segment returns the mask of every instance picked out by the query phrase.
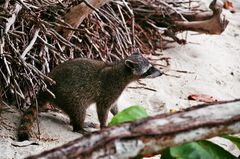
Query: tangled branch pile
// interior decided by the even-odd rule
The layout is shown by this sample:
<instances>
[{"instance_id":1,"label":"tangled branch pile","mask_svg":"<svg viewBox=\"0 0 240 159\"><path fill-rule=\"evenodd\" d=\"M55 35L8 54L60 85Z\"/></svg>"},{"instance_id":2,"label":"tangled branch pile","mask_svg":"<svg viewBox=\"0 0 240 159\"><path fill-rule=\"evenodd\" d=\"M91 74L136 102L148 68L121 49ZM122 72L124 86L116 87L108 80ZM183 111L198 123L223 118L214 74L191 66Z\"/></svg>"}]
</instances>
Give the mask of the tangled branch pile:
<instances>
[{"instance_id":1,"label":"tangled branch pile","mask_svg":"<svg viewBox=\"0 0 240 159\"><path fill-rule=\"evenodd\" d=\"M38 89L46 89L46 82L55 82L46 76L54 66L67 60L78 57L84 57L98 59L108 62L115 61L124 57L129 54L134 47L140 48L143 53L153 53L158 48L163 49L167 47L165 37L169 36L175 41L179 43L185 43L185 41L177 38L175 34L180 31L189 30L213 34L220 34L225 28L228 22L220 17L222 7L217 4L216 0L210 5L211 11L203 11L198 8L200 2L197 0L131 0L127 1L123 0L117 0L109 3L105 0L99 1L94 0L84 1L77 1L64 0L60 1L30 0L20 0L14 1L6 0L0 3L0 73L0 100L10 101L19 106L25 105L30 101L26 99L34 99L35 93ZM80 22L74 24L70 21L75 18L75 13L76 7L81 5L85 6L85 10L81 10L82 14L78 18ZM85 12L86 16L82 16Z\"/></svg>"}]
</instances>

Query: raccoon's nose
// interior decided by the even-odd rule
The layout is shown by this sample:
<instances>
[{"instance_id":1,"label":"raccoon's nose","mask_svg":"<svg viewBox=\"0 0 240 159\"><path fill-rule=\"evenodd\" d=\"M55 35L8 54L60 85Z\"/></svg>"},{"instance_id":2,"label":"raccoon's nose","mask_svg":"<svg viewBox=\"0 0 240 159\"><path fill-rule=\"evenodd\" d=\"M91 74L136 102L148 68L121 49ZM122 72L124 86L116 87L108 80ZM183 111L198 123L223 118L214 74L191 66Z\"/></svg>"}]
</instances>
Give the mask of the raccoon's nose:
<instances>
[{"instance_id":1,"label":"raccoon's nose","mask_svg":"<svg viewBox=\"0 0 240 159\"><path fill-rule=\"evenodd\" d=\"M164 73L162 72L158 69L152 66L153 67L150 67L146 73L145 72L143 76L146 78L154 78L162 75Z\"/></svg>"},{"instance_id":2,"label":"raccoon's nose","mask_svg":"<svg viewBox=\"0 0 240 159\"><path fill-rule=\"evenodd\" d=\"M163 73L158 69L154 67L151 67L149 70L149 75L146 77L150 78L154 78L162 75Z\"/></svg>"}]
</instances>

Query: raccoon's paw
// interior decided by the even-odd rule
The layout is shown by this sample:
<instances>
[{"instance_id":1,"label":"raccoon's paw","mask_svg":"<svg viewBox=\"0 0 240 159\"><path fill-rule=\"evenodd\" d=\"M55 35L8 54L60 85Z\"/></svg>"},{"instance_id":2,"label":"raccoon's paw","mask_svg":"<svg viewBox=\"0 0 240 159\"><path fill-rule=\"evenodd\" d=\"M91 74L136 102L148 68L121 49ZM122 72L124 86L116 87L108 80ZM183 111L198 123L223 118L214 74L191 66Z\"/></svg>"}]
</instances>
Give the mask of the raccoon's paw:
<instances>
[{"instance_id":1,"label":"raccoon's paw","mask_svg":"<svg viewBox=\"0 0 240 159\"><path fill-rule=\"evenodd\" d=\"M92 128L99 129L100 128L99 124L91 122L84 122L84 128Z\"/></svg>"},{"instance_id":2,"label":"raccoon's paw","mask_svg":"<svg viewBox=\"0 0 240 159\"><path fill-rule=\"evenodd\" d=\"M76 132L77 132L83 135L84 135L91 133L83 128L81 128L73 127L73 131Z\"/></svg>"},{"instance_id":3,"label":"raccoon's paw","mask_svg":"<svg viewBox=\"0 0 240 159\"><path fill-rule=\"evenodd\" d=\"M18 141L22 141L29 140L30 136L31 137L30 133L29 133L25 131L20 131L19 129L17 136Z\"/></svg>"}]
</instances>

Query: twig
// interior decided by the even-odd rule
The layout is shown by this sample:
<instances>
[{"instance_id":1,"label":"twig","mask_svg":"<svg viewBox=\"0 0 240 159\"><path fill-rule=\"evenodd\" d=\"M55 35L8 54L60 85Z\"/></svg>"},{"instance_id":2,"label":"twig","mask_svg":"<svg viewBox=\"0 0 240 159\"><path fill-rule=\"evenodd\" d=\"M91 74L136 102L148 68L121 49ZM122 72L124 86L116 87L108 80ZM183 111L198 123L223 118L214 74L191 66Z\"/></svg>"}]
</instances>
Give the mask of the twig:
<instances>
[{"instance_id":1,"label":"twig","mask_svg":"<svg viewBox=\"0 0 240 159\"><path fill-rule=\"evenodd\" d=\"M164 75L177 78L181 78L181 76L173 75L165 73L163 73Z\"/></svg>"},{"instance_id":2,"label":"twig","mask_svg":"<svg viewBox=\"0 0 240 159\"><path fill-rule=\"evenodd\" d=\"M21 56L20 57L20 58L25 59L26 54L30 51L35 43L36 39L37 39L40 29L41 28L37 28L32 39L29 44L23 52Z\"/></svg>"},{"instance_id":3,"label":"twig","mask_svg":"<svg viewBox=\"0 0 240 159\"><path fill-rule=\"evenodd\" d=\"M15 147L25 147L33 145L38 145L40 144L34 141L31 141L26 143L24 142L25 143L21 142L19 142L15 143L17 142L12 142L11 145Z\"/></svg>"},{"instance_id":4,"label":"twig","mask_svg":"<svg viewBox=\"0 0 240 159\"><path fill-rule=\"evenodd\" d=\"M182 70L169 69L169 71L173 71L181 73L194 74L194 72L193 72Z\"/></svg>"},{"instance_id":5,"label":"twig","mask_svg":"<svg viewBox=\"0 0 240 159\"><path fill-rule=\"evenodd\" d=\"M135 89L145 89L151 91L157 92L157 90L151 88L145 87L128 87L126 88Z\"/></svg>"},{"instance_id":6,"label":"twig","mask_svg":"<svg viewBox=\"0 0 240 159\"><path fill-rule=\"evenodd\" d=\"M17 3L16 2L16 6L14 12L12 13L12 17L9 18L7 24L6 22L5 33L7 33L10 29L10 27L14 24L18 13L22 8L22 6Z\"/></svg>"}]
</instances>

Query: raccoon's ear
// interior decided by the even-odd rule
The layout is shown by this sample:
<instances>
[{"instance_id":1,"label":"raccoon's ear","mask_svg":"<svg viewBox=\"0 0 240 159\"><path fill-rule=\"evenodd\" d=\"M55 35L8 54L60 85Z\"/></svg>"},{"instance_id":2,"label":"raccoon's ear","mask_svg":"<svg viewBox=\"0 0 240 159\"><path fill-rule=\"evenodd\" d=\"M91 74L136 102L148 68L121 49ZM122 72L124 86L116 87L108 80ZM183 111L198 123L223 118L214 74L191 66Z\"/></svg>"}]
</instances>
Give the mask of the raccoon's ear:
<instances>
[{"instance_id":1,"label":"raccoon's ear","mask_svg":"<svg viewBox=\"0 0 240 159\"><path fill-rule=\"evenodd\" d=\"M131 60L127 59L126 61L125 59L125 65L130 68L132 69L135 68L135 65L136 67L137 63Z\"/></svg>"},{"instance_id":2,"label":"raccoon's ear","mask_svg":"<svg viewBox=\"0 0 240 159\"><path fill-rule=\"evenodd\" d=\"M134 49L134 50L133 54L137 55L141 55L140 50L141 49L138 48Z\"/></svg>"}]
</instances>

